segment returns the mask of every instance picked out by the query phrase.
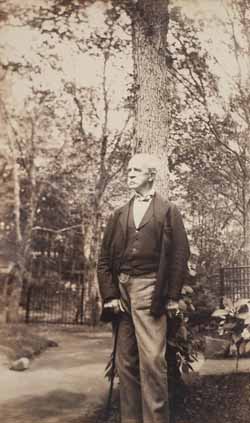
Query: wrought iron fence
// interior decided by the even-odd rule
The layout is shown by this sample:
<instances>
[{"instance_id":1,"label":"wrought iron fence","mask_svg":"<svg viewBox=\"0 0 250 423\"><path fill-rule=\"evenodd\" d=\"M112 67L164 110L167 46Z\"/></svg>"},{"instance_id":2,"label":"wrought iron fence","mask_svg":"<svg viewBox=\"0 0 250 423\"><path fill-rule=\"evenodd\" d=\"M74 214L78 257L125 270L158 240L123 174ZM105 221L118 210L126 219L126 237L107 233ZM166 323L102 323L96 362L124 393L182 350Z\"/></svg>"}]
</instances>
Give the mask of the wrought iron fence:
<instances>
[{"instance_id":1,"label":"wrought iron fence","mask_svg":"<svg viewBox=\"0 0 250 423\"><path fill-rule=\"evenodd\" d=\"M221 306L223 302L223 297L227 297L235 301L241 298L250 298L250 268L249 264L244 266L228 266L220 268L219 272L207 277L210 282L211 289L216 295L219 300Z\"/></svg>"},{"instance_id":2,"label":"wrought iron fence","mask_svg":"<svg viewBox=\"0 0 250 423\"><path fill-rule=\"evenodd\" d=\"M65 235L65 239L61 239L57 240L56 235L50 233L42 232L36 240L33 256L29 270L31 277L28 283L24 283L21 301L21 310L22 320L28 322L39 323L80 324L84 322L84 261L81 246L81 238L79 234L72 231L72 233Z\"/></svg>"},{"instance_id":3,"label":"wrought iron fence","mask_svg":"<svg viewBox=\"0 0 250 423\"><path fill-rule=\"evenodd\" d=\"M38 323L71 324L80 324L84 323L84 311L83 307L84 301L84 280L82 271L71 273L69 273L68 278L54 281L52 279L49 284L35 285L30 285L26 291L24 307L25 312L24 317L26 322Z\"/></svg>"},{"instance_id":4,"label":"wrought iron fence","mask_svg":"<svg viewBox=\"0 0 250 423\"><path fill-rule=\"evenodd\" d=\"M32 266L33 283L28 286L24 286L21 303L22 317L24 321L35 323L74 324L83 324L85 311L84 308L85 299L84 284L84 270L83 261L80 257L79 253L69 257L59 252L51 251L49 253L45 250L42 254L34 258ZM209 288L213 294L218 306L222 305L224 296L230 298L234 301L241 298L250 298L250 265L245 265L241 266L229 266L223 267L217 272L206 277Z\"/></svg>"},{"instance_id":5,"label":"wrought iron fence","mask_svg":"<svg viewBox=\"0 0 250 423\"><path fill-rule=\"evenodd\" d=\"M250 298L250 266L242 266L238 267L235 266L231 267L225 267L221 269L221 290L224 296L233 299L234 301L241 298Z\"/></svg>"}]
</instances>

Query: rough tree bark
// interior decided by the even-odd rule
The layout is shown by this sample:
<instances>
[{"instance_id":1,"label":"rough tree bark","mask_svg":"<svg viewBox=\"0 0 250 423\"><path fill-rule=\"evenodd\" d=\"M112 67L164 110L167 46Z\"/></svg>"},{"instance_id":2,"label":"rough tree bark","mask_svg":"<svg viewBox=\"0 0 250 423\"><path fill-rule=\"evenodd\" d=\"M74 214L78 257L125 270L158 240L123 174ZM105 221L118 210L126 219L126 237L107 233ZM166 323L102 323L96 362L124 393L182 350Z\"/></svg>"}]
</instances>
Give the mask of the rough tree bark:
<instances>
[{"instance_id":1,"label":"rough tree bark","mask_svg":"<svg viewBox=\"0 0 250 423\"><path fill-rule=\"evenodd\" d=\"M247 181L246 179L244 198L245 196L245 209L243 215L243 238L244 246L243 244L244 256L244 260L245 264L250 264L250 176L249 178L250 172L250 168L249 159L248 159L246 168Z\"/></svg>"},{"instance_id":2,"label":"rough tree bark","mask_svg":"<svg viewBox=\"0 0 250 423\"><path fill-rule=\"evenodd\" d=\"M9 145L8 146L8 160L11 171L11 186L10 190L12 194L12 202L11 209L14 216L14 228L9 236L11 240L6 239L5 255L9 261L10 269L8 276L6 280L7 288L5 292L8 298L5 302L7 309L7 320L13 322L19 321L19 307L24 278L28 281L31 248L32 236L32 230L35 220L35 215L39 193L37 186L35 164L35 125L36 119L29 118L31 126L31 135L27 133L27 143L29 150L28 159L29 165L26 166L26 170L30 183L29 200L29 204L27 208L27 219L25 223L22 220L21 210L23 206L21 199L21 174L18 162L19 155L22 149L19 143L20 136L14 126L3 104L4 114L6 121ZM6 216L3 220L10 221L10 216ZM6 248L9 243L12 248Z\"/></svg>"},{"instance_id":3,"label":"rough tree bark","mask_svg":"<svg viewBox=\"0 0 250 423\"><path fill-rule=\"evenodd\" d=\"M20 188L15 157L6 156L2 155L0 159L0 174L2 201L0 205L0 220L1 224L0 235L0 278L1 284L0 291L1 295L0 304L0 321L4 323L7 321L18 321L19 317L19 304L21 288L21 284L17 268L15 264L17 259L17 242L21 239L20 226L15 225L15 234L13 234L13 229L10 228L10 218L16 211L15 218L15 224L19 219L19 210L18 205Z\"/></svg>"},{"instance_id":4,"label":"rough tree bark","mask_svg":"<svg viewBox=\"0 0 250 423\"><path fill-rule=\"evenodd\" d=\"M101 236L101 226L100 213L98 207L99 205L97 201L92 210L91 216L85 224L83 222L84 256L85 261L84 276L84 286L85 286L83 307L84 321L92 325L96 324L99 317L100 311L100 296L98 286L97 277L96 266L98 255Z\"/></svg>"},{"instance_id":5,"label":"rough tree bark","mask_svg":"<svg viewBox=\"0 0 250 423\"><path fill-rule=\"evenodd\" d=\"M133 53L136 87L136 108L135 131L134 151L153 153L159 157L160 167L156 184L157 188L163 195L167 195L168 191L169 170L168 167L168 158L171 152L171 147L168 141L168 135L171 101L170 102L173 88L167 72L167 39L169 15L168 10L169 0L138 0L135 4L133 13L131 13L132 25L132 33Z\"/></svg>"}]
</instances>

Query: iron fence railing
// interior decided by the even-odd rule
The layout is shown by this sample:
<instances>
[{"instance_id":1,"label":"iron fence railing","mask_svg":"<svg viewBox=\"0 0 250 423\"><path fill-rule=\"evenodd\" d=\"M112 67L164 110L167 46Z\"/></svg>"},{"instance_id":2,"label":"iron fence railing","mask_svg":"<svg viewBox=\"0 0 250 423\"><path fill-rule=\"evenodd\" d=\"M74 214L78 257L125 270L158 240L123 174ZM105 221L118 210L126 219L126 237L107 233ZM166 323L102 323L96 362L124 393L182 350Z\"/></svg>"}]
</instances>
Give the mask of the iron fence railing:
<instances>
[{"instance_id":1,"label":"iron fence railing","mask_svg":"<svg viewBox=\"0 0 250 423\"><path fill-rule=\"evenodd\" d=\"M219 271L212 275L208 276L208 281L210 281L211 290L215 293L221 305L222 305L224 296L235 301L242 298L250 298L250 266L227 266L225 267L221 267Z\"/></svg>"},{"instance_id":2,"label":"iron fence railing","mask_svg":"<svg viewBox=\"0 0 250 423\"><path fill-rule=\"evenodd\" d=\"M84 324L84 304L85 300L84 283L84 269L79 270L65 271L62 273L56 273L47 269L46 282L41 284L38 279L37 283L25 288L23 293L22 300L23 320L27 322L38 323L71 324ZM224 297L230 298L235 301L241 298L250 298L250 266L228 266L220 268L218 272L211 274L206 277L207 284L213 295L218 306L222 306Z\"/></svg>"},{"instance_id":3,"label":"iron fence railing","mask_svg":"<svg viewBox=\"0 0 250 423\"><path fill-rule=\"evenodd\" d=\"M84 281L82 272L70 274L68 279L53 282L48 285L30 285L26 291L24 306L24 318L26 322L38 323L83 324L84 320L84 312L83 308L84 298Z\"/></svg>"}]
</instances>

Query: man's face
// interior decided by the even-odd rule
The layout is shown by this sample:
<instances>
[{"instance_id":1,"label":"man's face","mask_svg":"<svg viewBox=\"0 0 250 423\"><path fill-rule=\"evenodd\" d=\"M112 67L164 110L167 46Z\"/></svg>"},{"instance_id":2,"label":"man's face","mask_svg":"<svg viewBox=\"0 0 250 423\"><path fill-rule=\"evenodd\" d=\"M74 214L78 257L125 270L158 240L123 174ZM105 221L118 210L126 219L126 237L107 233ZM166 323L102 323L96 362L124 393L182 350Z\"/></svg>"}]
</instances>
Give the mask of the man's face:
<instances>
[{"instance_id":1,"label":"man's face","mask_svg":"<svg viewBox=\"0 0 250 423\"><path fill-rule=\"evenodd\" d=\"M138 158L132 158L129 163L128 168L128 187L140 193L144 193L151 185L152 181L152 176L147 166L143 161Z\"/></svg>"}]
</instances>

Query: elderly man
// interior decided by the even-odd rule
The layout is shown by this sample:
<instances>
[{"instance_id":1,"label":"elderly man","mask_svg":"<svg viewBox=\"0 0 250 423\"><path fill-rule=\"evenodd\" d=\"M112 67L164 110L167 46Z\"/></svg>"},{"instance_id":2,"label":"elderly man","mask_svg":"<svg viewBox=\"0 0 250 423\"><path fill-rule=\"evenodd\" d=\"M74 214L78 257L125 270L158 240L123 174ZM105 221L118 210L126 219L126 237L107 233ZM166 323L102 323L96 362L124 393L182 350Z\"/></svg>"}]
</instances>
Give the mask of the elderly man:
<instances>
[{"instance_id":1,"label":"elderly man","mask_svg":"<svg viewBox=\"0 0 250 423\"><path fill-rule=\"evenodd\" d=\"M180 213L175 205L162 199L154 190L154 182L157 170L157 162L153 156L145 154L136 154L130 161L128 167L128 187L134 191L132 199L126 204L114 212L107 225L104 235L98 266L98 279L105 310L112 310L114 314L120 313L117 349L117 366L120 384L121 420L124 423L169 423L169 410L167 384L166 342L167 321L166 310L176 310L186 270L189 253L188 241Z\"/></svg>"}]
</instances>

